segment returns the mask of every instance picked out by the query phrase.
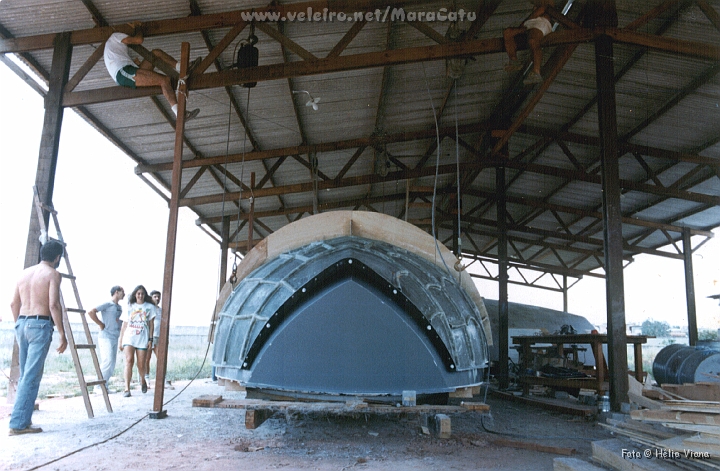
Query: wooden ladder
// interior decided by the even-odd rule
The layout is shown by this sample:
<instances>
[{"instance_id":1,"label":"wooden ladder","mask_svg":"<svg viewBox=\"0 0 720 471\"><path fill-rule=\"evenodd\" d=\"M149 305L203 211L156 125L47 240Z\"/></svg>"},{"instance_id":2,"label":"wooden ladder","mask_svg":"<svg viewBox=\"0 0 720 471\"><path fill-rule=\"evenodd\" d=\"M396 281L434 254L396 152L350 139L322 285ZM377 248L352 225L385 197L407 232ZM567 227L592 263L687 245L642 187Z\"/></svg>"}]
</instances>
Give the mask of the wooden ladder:
<instances>
[{"instance_id":1,"label":"wooden ladder","mask_svg":"<svg viewBox=\"0 0 720 471\"><path fill-rule=\"evenodd\" d=\"M72 356L76 371L81 391L89 418L93 418L94 414L88 391L88 387L100 387L102 392L105 404L108 412L113 412L110 402L106 383L102 376L96 350L82 304L76 282L76 278L73 273L69 259L67 248L60 229L57 213L52 207L48 207L41 203L37 189L34 186L34 202L42 233L50 240L48 229L46 226L44 217L45 211L51 216L57 236L57 240L65 246L63 257L68 273L61 273L62 278L70 280L77 308L67 308L61 289L60 298L62 309L63 322L70 352ZM86 350L90 353L98 380L86 382L79 355L78 350ZM76 343L68 315L70 312L80 314L85 336L85 343Z\"/></svg>"}]
</instances>

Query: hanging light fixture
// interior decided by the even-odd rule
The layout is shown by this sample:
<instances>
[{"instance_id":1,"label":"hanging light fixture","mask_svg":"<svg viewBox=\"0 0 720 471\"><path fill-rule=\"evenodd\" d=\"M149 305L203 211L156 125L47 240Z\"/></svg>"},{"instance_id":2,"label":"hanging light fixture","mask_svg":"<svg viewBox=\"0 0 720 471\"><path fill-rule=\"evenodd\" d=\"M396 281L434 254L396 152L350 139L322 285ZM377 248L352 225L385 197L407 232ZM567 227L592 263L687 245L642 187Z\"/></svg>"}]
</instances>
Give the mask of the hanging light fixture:
<instances>
[{"instance_id":1,"label":"hanging light fixture","mask_svg":"<svg viewBox=\"0 0 720 471\"><path fill-rule=\"evenodd\" d=\"M312 107L313 110L316 111L319 109L318 102L319 104L320 98L318 97L313 97L308 91L304 90L297 91L293 90L292 93L295 94L303 94L303 93L308 95L308 100L305 104L306 107Z\"/></svg>"},{"instance_id":2,"label":"hanging light fixture","mask_svg":"<svg viewBox=\"0 0 720 471\"><path fill-rule=\"evenodd\" d=\"M258 66L259 54L258 50L255 46L258 40L254 33L254 22L251 26L251 32L247 39L242 41L239 48L235 65L239 69L256 67ZM257 82L249 82L241 84L244 88L252 88L256 86Z\"/></svg>"}]
</instances>

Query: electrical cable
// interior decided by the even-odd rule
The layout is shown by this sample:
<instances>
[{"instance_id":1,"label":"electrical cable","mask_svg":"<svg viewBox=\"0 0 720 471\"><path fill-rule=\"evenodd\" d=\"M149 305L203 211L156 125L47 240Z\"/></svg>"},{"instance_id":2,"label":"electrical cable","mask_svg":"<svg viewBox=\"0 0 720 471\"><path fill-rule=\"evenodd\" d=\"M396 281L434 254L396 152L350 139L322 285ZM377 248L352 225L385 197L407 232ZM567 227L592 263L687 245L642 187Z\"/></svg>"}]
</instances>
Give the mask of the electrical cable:
<instances>
[{"instance_id":1,"label":"electrical cable","mask_svg":"<svg viewBox=\"0 0 720 471\"><path fill-rule=\"evenodd\" d=\"M92 447L101 445L119 437L131 429L145 419L149 417L149 414L145 414L129 426L109 438L103 440L80 448L45 463L36 466L25 471L34 471L54 463ZM177 398L195 381L202 371L206 362L209 352L210 342L208 342L205 354L201 365L196 373L186 385L174 396L162 405L165 406Z\"/></svg>"},{"instance_id":2,"label":"electrical cable","mask_svg":"<svg viewBox=\"0 0 720 471\"><path fill-rule=\"evenodd\" d=\"M437 262L437 256L440 255L440 258L448 274L454 279L454 278L442 255L436 235L435 223L436 199L437 189L439 174L439 166L441 150L441 144L439 127L436 110L435 109L425 69L425 65L423 61L422 66L425 83L433 115L436 133L437 149L434 180L432 201L431 216L431 226L432 234L435 244L435 257Z\"/></svg>"}]
</instances>

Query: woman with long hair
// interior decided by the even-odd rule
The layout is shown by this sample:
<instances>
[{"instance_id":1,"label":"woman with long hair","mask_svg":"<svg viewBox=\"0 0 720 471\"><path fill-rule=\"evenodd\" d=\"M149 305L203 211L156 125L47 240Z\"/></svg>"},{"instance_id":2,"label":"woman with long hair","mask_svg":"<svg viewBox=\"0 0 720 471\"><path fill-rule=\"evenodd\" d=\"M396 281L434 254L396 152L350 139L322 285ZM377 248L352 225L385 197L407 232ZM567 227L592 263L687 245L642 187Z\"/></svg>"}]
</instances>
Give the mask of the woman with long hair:
<instances>
[{"instance_id":1,"label":"woman with long hair","mask_svg":"<svg viewBox=\"0 0 720 471\"><path fill-rule=\"evenodd\" d=\"M128 309L120 318L123 322L120 337L120 350L124 351L125 357L124 373L125 385L124 397L130 397L130 385L135 357L137 353L137 365L141 383L141 389L143 393L147 393L147 385L145 378L146 355L151 346L154 321L156 314L156 308L143 285L139 285L131 293L128 300Z\"/></svg>"}]
</instances>

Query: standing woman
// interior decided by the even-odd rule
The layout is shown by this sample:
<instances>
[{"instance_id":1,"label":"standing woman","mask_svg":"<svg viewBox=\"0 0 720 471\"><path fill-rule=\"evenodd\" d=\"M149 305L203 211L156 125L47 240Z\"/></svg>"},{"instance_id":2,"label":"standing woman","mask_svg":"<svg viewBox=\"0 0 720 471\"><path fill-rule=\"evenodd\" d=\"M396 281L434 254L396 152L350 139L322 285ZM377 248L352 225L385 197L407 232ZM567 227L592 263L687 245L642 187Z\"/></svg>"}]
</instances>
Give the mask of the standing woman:
<instances>
[{"instance_id":1,"label":"standing woman","mask_svg":"<svg viewBox=\"0 0 720 471\"><path fill-rule=\"evenodd\" d=\"M125 388L124 397L130 397L130 385L135 356L137 352L137 367L142 384L141 389L143 393L147 393L147 385L145 378L146 355L151 347L154 319L156 315L156 309L143 285L139 285L132 292L128 300L128 309L120 318L123 322L120 337L120 350L124 351L125 355L124 377L125 381Z\"/></svg>"}]
</instances>

